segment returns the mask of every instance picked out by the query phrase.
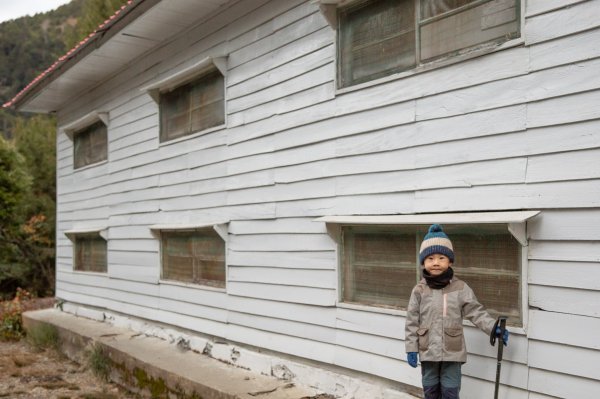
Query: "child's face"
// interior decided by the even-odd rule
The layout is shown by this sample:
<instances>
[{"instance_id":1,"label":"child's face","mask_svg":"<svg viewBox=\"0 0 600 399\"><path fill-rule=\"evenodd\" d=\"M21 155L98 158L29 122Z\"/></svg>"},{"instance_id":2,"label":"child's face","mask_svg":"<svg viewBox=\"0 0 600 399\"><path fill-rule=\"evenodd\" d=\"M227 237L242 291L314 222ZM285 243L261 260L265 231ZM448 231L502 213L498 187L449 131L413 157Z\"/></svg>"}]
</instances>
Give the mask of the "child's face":
<instances>
[{"instance_id":1,"label":"child's face","mask_svg":"<svg viewBox=\"0 0 600 399\"><path fill-rule=\"evenodd\" d=\"M427 271L430 275L435 276L439 275L445 272L452 264L447 256L440 254L432 254L425 258L424 262L424 266Z\"/></svg>"}]
</instances>

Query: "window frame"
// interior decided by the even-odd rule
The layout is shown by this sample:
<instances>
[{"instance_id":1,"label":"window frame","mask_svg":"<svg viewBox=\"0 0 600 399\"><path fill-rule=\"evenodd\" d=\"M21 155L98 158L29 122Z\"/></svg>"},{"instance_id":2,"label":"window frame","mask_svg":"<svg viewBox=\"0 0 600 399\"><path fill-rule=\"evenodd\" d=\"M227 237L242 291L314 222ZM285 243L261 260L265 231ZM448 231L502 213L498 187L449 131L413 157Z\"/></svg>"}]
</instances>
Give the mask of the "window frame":
<instances>
[{"instance_id":1,"label":"window frame","mask_svg":"<svg viewBox=\"0 0 600 399\"><path fill-rule=\"evenodd\" d=\"M109 131L109 113L95 110L70 123L60 127L59 131L62 131L71 140L73 147L72 155L73 159L72 167L74 172L78 172L84 170L104 164L108 162L110 154ZM104 124L106 131L106 157L98 161L80 166L81 167L75 167L75 143L77 135L96 124L100 123Z\"/></svg>"},{"instance_id":2,"label":"window frame","mask_svg":"<svg viewBox=\"0 0 600 399\"><path fill-rule=\"evenodd\" d=\"M159 246L159 277L158 284L172 285L219 292L227 292L228 282L229 278L228 271L228 221L224 222L219 222L200 224L174 224L156 225L150 226L151 234L158 240ZM224 242L224 268L225 273L224 286L219 287L191 282L182 281L167 279L163 278L163 233L181 233L205 230L211 228L214 230Z\"/></svg>"},{"instance_id":3,"label":"window frame","mask_svg":"<svg viewBox=\"0 0 600 399\"><path fill-rule=\"evenodd\" d=\"M383 228L397 226L420 225L429 225L435 223L451 225L473 225L494 224L506 226L507 230L517 241L520 245L520 307L522 326L511 327L515 332L526 333L528 326L528 248L527 225L528 221L538 215L541 211L502 211L500 212L481 212L446 214L379 215L375 216L326 216L315 219L315 221L325 223L328 234L336 244L335 250L336 254L336 271L337 275L336 284L336 307L378 313L402 316L406 316L406 310L343 302L342 292L343 282L343 228L351 226L356 227L370 226ZM473 324L465 319L462 324L472 326Z\"/></svg>"},{"instance_id":4,"label":"window frame","mask_svg":"<svg viewBox=\"0 0 600 399\"><path fill-rule=\"evenodd\" d=\"M217 131L225 129L228 123L227 104L227 79L228 75L227 56L208 56L174 71L170 71L166 76L161 76L139 90L149 95L157 105L159 117L158 137L159 141L159 146L169 145ZM216 71L222 75L223 81L223 123L218 125L191 132L175 138L166 140L162 140L162 126L161 93L170 92L202 78Z\"/></svg>"},{"instance_id":5,"label":"window frame","mask_svg":"<svg viewBox=\"0 0 600 399\"><path fill-rule=\"evenodd\" d=\"M72 244L72 272L76 273L98 275L105 276L109 276L109 267L108 256L109 252L108 247L108 238L107 229L104 227L99 227L97 228L77 229L65 231L64 234L68 237ZM77 239L85 236L96 236L102 239L106 242L106 255L104 260L106 264L106 270L104 271L81 270L76 268L77 254Z\"/></svg>"},{"instance_id":6,"label":"window frame","mask_svg":"<svg viewBox=\"0 0 600 399\"><path fill-rule=\"evenodd\" d=\"M442 55L422 64L419 60L418 54L420 50L416 49L415 54L417 61L414 68L398 72L356 84L346 86L342 86L340 56L341 49L340 42L339 11L345 9L357 7L371 0L316 0L320 10L327 22L334 31L335 55L334 61L335 67L335 85L336 95L339 95L403 78L451 65L506 49L520 46L525 43L525 17L523 0L515 0L518 12L517 23L519 31L519 36L495 45L482 46L463 53ZM420 14L420 3L416 4L416 14ZM418 21L415 21L415 31L418 30ZM437 19L437 15L426 20Z\"/></svg>"}]
</instances>

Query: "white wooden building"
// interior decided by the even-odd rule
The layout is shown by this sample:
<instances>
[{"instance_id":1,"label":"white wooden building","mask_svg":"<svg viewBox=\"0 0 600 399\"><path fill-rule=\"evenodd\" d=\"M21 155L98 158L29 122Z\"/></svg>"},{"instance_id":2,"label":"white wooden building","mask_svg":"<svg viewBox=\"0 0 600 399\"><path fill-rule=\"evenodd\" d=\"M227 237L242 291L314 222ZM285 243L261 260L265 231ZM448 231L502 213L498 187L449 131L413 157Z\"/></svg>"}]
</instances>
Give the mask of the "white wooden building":
<instances>
[{"instance_id":1,"label":"white wooden building","mask_svg":"<svg viewBox=\"0 0 600 399\"><path fill-rule=\"evenodd\" d=\"M339 381L320 387L343 397L344 375L373 380L396 391L419 392L421 375L404 361L404 308L418 274L415 248L429 223L442 222L458 247L456 269L491 309L510 312L512 334L503 365L501 398L600 398L600 0L415 0L393 1L305 0L134 0L7 104L25 112L57 113L59 128L57 143L57 295L75 312L98 311L177 328L241 348L260 348L270 354L333 373ZM466 323L469 362L463 367L462 398L492 397L496 369L495 352L485 335Z\"/></svg>"}]
</instances>

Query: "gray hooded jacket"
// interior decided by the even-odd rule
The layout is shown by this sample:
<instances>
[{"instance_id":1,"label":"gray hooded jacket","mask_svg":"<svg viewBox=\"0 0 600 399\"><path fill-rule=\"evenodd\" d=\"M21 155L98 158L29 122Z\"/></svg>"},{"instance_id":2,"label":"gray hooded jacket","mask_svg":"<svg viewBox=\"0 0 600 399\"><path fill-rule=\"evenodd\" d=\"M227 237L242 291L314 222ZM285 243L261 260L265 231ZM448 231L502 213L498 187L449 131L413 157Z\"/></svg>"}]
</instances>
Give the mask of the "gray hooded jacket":
<instances>
[{"instance_id":1,"label":"gray hooded jacket","mask_svg":"<svg viewBox=\"0 0 600 399\"><path fill-rule=\"evenodd\" d=\"M442 289L430 289L423 278L412 291L407 312L405 336L405 344L406 352L419 352L420 361L439 361L466 362L467 354L463 332L463 318L468 319L489 336L495 321L478 301L472 289L463 281L453 278L449 284Z\"/></svg>"}]
</instances>

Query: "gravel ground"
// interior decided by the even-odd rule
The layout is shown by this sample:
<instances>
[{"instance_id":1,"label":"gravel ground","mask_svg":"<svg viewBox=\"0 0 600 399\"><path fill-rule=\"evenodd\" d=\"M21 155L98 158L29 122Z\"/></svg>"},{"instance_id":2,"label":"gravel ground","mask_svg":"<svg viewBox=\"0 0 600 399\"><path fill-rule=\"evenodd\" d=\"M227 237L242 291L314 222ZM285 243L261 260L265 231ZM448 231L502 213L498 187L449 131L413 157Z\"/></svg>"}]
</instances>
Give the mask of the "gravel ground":
<instances>
[{"instance_id":1,"label":"gravel ground","mask_svg":"<svg viewBox=\"0 0 600 399\"><path fill-rule=\"evenodd\" d=\"M37 399L110 399L133 398L137 397L113 383L106 382L98 378L84 365L77 364L56 351L51 349L43 350L36 350L23 339L19 341L0 341L0 398ZM54 298L36 298L24 301L20 304L23 310L32 310L52 307L54 303ZM0 301L0 319L4 310L4 303Z\"/></svg>"},{"instance_id":2,"label":"gravel ground","mask_svg":"<svg viewBox=\"0 0 600 399\"><path fill-rule=\"evenodd\" d=\"M113 383L104 382L95 376L85 367L70 360L53 350L36 351L24 340L16 342L0 342L0 398L39 399L107 399L134 398L136 397Z\"/></svg>"}]
</instances>

